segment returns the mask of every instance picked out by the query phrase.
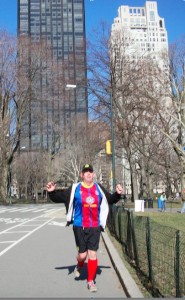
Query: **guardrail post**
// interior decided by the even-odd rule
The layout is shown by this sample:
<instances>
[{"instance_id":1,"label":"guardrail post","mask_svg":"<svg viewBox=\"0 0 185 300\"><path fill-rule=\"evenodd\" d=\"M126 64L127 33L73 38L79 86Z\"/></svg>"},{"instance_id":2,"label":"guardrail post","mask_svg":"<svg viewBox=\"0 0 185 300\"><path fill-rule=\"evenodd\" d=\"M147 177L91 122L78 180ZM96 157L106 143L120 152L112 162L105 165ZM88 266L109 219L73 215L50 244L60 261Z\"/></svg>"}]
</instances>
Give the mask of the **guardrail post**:
<instances>
[{"instance_id":1,"label":"guardrail post","mask_svg":"<svg viewBox=\"0 0 185 300\"><path fill-rule=\"evenodd\" d=\"M137 268L139 269L139 264L138 255L136 239L135 233L135 229L133 213L132 211L129 211L129 218L128 229L130 233L131 237L131 239L133 247L133 254L132 254L134 257L135 263ZM130 253L132 253L131 249L132 251L131 242L130 245L130 250L129 248ZM133 260L133 257L132 258Z\"/></svg>"},{"instance_id":2,"label":"guardrail post","mask_svg":"<svg viewBox=\"0 0 185 300\"><path fill-rule=\"evenodd\" d=\"M176 243L175 247L176 249L175 253L176 251L175 260L175 272L174 276L175 274L176 290L176 298L177 298L181 297L180 286L180 267L179 269L180 265L180 232L178 229L176 232Z\"/></svg>"},{"instance_id":3,"label":"guardrail post","mask_svg":"<svg viewBox=\"0 0 185 300\"><path fill-rule=\"evenodd\" d=\"M147 217L146 224L146 239L147 253L148 263L149 279L152 284L153 279L152 266L152 260L151 247L151 243L150 228L150 219L151 218Z\"/></svg>"}]
</instances>

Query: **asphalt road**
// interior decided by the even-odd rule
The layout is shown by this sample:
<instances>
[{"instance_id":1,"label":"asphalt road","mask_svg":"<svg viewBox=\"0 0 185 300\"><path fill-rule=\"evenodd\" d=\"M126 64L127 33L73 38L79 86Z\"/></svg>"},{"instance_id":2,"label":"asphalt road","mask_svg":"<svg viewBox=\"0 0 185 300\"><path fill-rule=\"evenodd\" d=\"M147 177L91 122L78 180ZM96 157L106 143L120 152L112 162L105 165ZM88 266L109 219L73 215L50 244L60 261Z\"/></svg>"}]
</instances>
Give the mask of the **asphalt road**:
<instances>
[{"instance_id":1,"label":"asphalt road","mask_svg":"<svg viewBox=\"0 0 185 300\"><path fill-rule=\"evenodd\" d=\"M76 264L76 251L72 227L65 227L66 222L65 207L61 204L25 205L0 206L0 270L1 274L0 285L0 297L3 298L97 298L126 298L124 291L111 262L102 239L101 239L98 254L99 265L96 278L96 282L98 289L97 293L91 293L87 290L86 281L87 271L85 266L81 278L77 280L74 279L73 271Z\"/></svg>"}]
</instances>

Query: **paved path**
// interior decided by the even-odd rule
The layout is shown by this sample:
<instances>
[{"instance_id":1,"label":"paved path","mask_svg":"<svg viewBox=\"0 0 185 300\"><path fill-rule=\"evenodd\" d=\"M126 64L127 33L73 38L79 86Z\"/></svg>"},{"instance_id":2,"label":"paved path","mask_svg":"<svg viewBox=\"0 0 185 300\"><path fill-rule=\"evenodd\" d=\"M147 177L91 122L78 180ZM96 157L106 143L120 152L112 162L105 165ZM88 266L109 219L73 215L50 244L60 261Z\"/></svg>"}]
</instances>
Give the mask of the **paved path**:
<instances>
[{"instance_id":1,"label":"paved path","mask_svg":"<svg viewBox=\"0 0 185 300\"><path fill-rule=\"evenodd\" d=\"M102 238L101 237L100 246L98 253L99 266L96 278L96 282L98 289L97 293L91 293L87 290L86 283L87 270L85 265L81 278L75 281L73 272L76 262L76 252L73 234L72 227L65 227L65 209L63 205L53 204L51 205L40 205L33 206L25 205L13 207L0 207L0 268L1 272L0 289L0 297L3 298L83 298L126 298L124 290L111 261ZM109 249L113 252L110 244Z\"/></svg>"}]
</instances>

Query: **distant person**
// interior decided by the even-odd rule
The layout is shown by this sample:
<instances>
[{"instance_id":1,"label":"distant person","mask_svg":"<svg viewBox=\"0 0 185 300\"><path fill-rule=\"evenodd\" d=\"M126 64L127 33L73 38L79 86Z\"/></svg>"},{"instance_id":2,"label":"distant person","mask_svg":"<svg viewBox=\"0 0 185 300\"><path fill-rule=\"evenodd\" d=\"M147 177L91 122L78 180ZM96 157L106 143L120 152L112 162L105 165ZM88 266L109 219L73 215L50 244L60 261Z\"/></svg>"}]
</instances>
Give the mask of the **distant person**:
<instances>
[{"instance_id":1,"label":"distant person","mask_svg":"<svg viewBox=\"0 0 185 300\"><path fill-rule=\"evenodd\" d=\"M158 200L159 196L158 192L157 191L155 198L156 202Z\"/></svg>"},{"instance_id":2,"label":"distant person","mask_svg":"<svg viewBox=\"0 0 185 300\"><path fill-rule=\"evenodd\" d=\"M74 270L75 278L79 278L86 259L88 257L87 266L87 287L92 292L96 292L97 288L94 281L98 265L97 252L99 247L100 233L105 227L109 209L109 204L117 203L120 199L123 192L122 186L119 184L116 185L116 192L112 194L105 190L105 188L99 184L93 181L95 176L93 168L91 164L85 164L82 169L81 174L82 182L72 184L65 192L57 191L55 190L56 184L49 182L47 185L47 189L50 199L55 202L61 202L66 203L67 209L67 225L73 223L73 230L77 248L77 265Z\"/></svg>"},{"instance_id":3,"label":"distant person","mask_svg":"<svg viewBox=\"0 0 185 300\"><path fill-rule=\"evenodd\" d=\"M185 213L185 203L184 201L182 208L181 209L181 213Z\"/></svg>"},{"instance_id":4,"label":"distant person","mask_svg":"<svg viewBox=\"0 0 185 300\"><path fill-rule=\"evenodd\" d=\"M161 211L164 212L166 211L166 204L167 198L165 192L163 192L160 197L161 203Z\"/></svg>"},{"instance_id":5,"label":"distant person","mask_svg":"<svg viewBox=\"0 0 185 300\"><path fill-rule=\"evenodd\" d=\"M184 202L182 207L180 211L176 211L179 213L185 213L185 202Z\"/></svg>"},{"instance_id":6,"label":"distant person","mask_svg":"<svg viewBox=\"0 0 185 300\"><path fill-rule=\"evenodd\" d=\"M179 200L180 196L179 192L176 192L176 200Z\"/></svg>"}]
</instances>

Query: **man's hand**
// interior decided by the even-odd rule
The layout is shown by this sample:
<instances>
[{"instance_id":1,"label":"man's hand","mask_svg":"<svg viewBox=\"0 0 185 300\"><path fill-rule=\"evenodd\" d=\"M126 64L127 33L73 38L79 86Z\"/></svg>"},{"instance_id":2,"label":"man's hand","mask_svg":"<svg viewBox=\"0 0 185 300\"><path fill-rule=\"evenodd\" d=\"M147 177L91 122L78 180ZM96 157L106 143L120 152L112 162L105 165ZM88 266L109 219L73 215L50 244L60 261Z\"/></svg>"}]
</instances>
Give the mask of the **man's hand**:
<instances>
[{"instance_id":1,"label":"man's hand","mask_svg":"<svg viewBox=\"0 0 185 300\"><path fill-rule=\"evenodd\" d=\"M119 194L123 194L123 189L121 185L119 184L117 184L116 187L116 192Z\"/></svg>"},{"instance_id":2,"label":"man's hand","mask_svg":"<svg viewBox=\"0 0 185 300\"><path fill-rule=\"evenodd\" d=\"M53 182L48 182L48 184L46 186L48 192L51 192L55 190L56 186L57 185Z\"/></svg>"}]
</instances>

